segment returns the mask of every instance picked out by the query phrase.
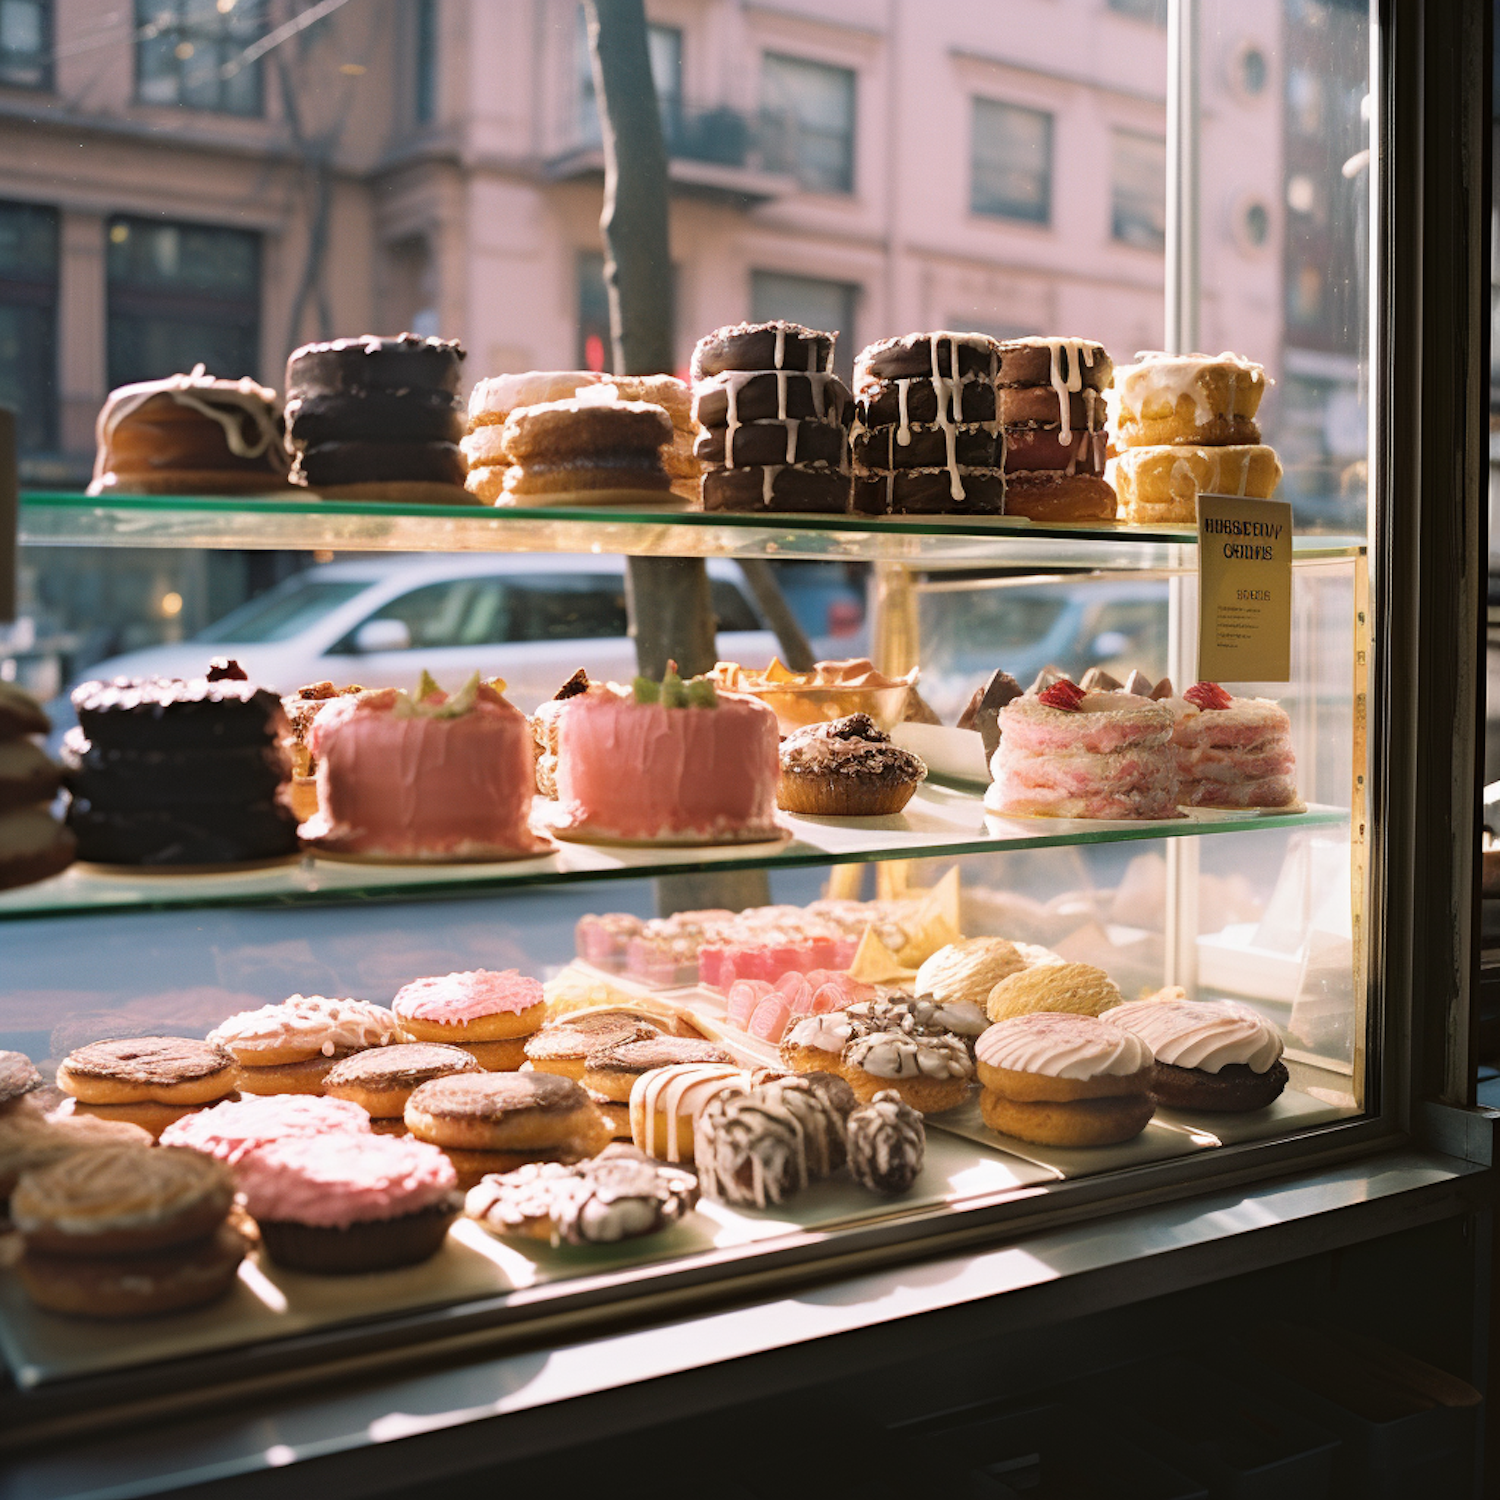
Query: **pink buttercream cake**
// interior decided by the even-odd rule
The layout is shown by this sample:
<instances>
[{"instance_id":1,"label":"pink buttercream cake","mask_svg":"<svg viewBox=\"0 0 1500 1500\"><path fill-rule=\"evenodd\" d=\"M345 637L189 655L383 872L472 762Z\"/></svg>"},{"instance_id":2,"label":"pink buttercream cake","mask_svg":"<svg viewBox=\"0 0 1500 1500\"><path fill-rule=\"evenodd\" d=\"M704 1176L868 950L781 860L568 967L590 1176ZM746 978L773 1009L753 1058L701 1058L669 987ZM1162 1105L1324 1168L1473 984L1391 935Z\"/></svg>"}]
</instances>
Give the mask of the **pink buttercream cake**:
<instances>
[{"instance_id":1,"label":"pink buttercream cake","mask_svg":"<svg viewBox=\"0 0 1500 1500\"><path fill-rule=\"evenodd\" d=\"M399 859L472 860L512 858L542 852L547 846L528 829L533 787L531 736L526 717L491 686L475 679L451 697L426 681L416 697L391 688L332 699L315 717L306 740L317 762L318 812L299 828L303 839L329 851Z\"/></svg>"},{"instance_id":2,"label":"pink buttercream cake","mask_svg":"<svg viewBox=\"0 0 1500 1500\"><path fill-rule=\"evenodd\" d=\"M520 1014L546 1002L540 981L512 969L504 971L475 970L421 978L408 983L395 996L392 1009L400 1019L426 1021L441 1025L455 1025L499 1014Z\"/></svg>"},{"instance_id":3,"label":"pink buttercream cake","mask_svg":"<svg viewBox=\"0 0 1500 1500\"><path fill-rule=\"evenodd\" d=\"M614 685L597 684L565 702L558 719L557 797L561 820L556 830L564 836L633 842L707 843L777 838L781 833L775 819L779 734L774 711L750 697L698 688L698 702L682 705L640 700L634 692Z\"/></svg>"}]
</instances>

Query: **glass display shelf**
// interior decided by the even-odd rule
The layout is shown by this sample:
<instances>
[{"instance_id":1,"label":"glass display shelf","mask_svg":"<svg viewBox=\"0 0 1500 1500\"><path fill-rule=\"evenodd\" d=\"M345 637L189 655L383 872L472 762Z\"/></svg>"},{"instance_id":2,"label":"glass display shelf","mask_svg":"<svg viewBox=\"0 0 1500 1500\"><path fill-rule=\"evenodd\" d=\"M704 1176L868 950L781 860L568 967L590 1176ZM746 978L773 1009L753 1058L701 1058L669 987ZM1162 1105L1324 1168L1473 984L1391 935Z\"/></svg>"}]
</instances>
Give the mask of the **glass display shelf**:
<instances>
[{"instance_id":1,"label":"glass display shelf","mask_svg":"<svg viewBox=\"0 0 1500 1500\"><path fill-rule=\"evenodd\" d=\"M1133 526L1122 523L1050 524L993 516L937 516L775 515L632 506L531 508L318 500L300 495L267 497L89 496L77 493L30 492L21 499L20 541L26 545L268 550L609 553L635 555L886 561L913 565L990 565L1180 571L1194 567L1195 529L1184 525ZM1308 533L1295 538L1295 557L1324 560L1355 556L1363 547L1363 538Z\"/></svg>"},{"instance_id":2,"label":"glass display shelf","mask_svg":"<svg viewBox=\"0 0 1500 1500\"><path fill-rule=\"evenodd\" d=\"M430 865L358 862L309 854L277 864L226 871L196 872L78 865L45 882L0 894L0 920L183 908L295 905L485 895L516 887L721 870L789 868L1164 839L1348 822L1347 810L1316 805L1303 812L1204 812L1164 821L1104 822L1042 818L1002 819L986 813L979 793L928 783L898 815L852 820L781 815L790 836L780 843L701 846L614 846L558 841L555 853L510 862Z\"/></svg>"}]
</instances>

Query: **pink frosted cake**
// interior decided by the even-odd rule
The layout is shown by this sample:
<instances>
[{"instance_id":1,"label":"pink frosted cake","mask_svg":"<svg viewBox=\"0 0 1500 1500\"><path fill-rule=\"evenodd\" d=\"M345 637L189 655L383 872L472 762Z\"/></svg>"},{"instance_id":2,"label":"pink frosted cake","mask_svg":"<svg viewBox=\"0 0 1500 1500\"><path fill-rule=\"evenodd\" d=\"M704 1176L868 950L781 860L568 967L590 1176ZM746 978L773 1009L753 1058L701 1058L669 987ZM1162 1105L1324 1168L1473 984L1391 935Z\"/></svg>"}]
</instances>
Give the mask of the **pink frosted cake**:
<instances>
[{"instance_id":1,"label":"pink frosted cake","mask_svg":"<svg viewBox=\"0 0 1500 1500\"><path fill-rule=\"evenodd\" d=\"M1289 716L1276 700L1234 697L1216 683L1198 683L1168 704L1176 716L1173 738L1180 780L1178 800L1182 806L1218 808L1301 808L1294 780L1295 764Z\"/></svg>"},{"instance_id":2,"label":"pink frosted cake","mask_svg":"<svg viewBox=\"0 0 1500 1500\"><path fill-rule=\"evenodd\" d=\"M671 669L661 684L638 678L633 688L599 684L565 701L557 720L557 832L564 837L602 841L691 844L767 840L782 836L775 817L779 738L775 713L750 697L717 692L706 677L683 682Z\"/></svg>"},{"instance_id":3,"label":"pink frosted cake","mask_svg":"<svg viewBox=\"0 0 1500 1500\"><path fill-rule=\"evenodd\" d=\"M327 851L377 858L423 861L510 859L542 852L548 847L531 833L528 822L533 794L531 735L527 720L494 685L480 683L477 674L457 694L447 695L425 675L415 696L390 688L332 699L314 718L306 740L317 762L318 812L299 828L303 840Z\"/></svg>"},{"instance_id":4,"label":"pink frosted cake","mask_svg":"<svg viewBox=\"0 0 1500 1500\"><path fill-rule=\"evenodd\" d=\"M985 796L986 809L998 814L1097 819L1152 819L1178 816L1178 766L1172 743L1175 715L1167 705L1127 692L1087 692L1064 678L1036 694L1028 693L1007 703L999 712L1000 744L991 761L993 781Z\"/></svg>"}]
</instances>

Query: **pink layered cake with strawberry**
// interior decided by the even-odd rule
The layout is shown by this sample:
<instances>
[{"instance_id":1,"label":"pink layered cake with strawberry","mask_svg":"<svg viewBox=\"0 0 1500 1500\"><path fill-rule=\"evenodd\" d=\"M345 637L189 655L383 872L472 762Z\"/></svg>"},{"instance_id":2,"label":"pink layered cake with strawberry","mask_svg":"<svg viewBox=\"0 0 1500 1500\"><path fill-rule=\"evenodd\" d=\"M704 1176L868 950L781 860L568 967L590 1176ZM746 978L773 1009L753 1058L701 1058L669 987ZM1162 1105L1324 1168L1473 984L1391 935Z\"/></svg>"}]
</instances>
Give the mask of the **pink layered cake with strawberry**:
<instances>
[{"instance_id":1,"label":"pink layered cake with strawberry","mask_svg":"<svg viewBox=\"0 0 1500 1500\"><path fill-rule=\"evenodd\" d=\"M639 677L632 688L597 683L565 701L557 717L557 831L562 837L609 842L697 844L758 841L782 837L775 817L779 737L775 712L750 697L717 691L706 676L683 681L670 669L661 684Z\"/></svg>"},{"instance_id":2,"label":"pink layered cake with strawberry","mask_svg":"<svg viewBox=\"0 0 1500 1500\"><path fill-rule=\"evenodd\" d=\"M477 674L456 694L447 694L425 675L415 695L389 688L333 698L316 715L306 735L316 766L317 813L298 829L303 840L323 850L378 859L426 861L511 859L544 851L548 846L533 835L528 824L534 789L530 730L525 716L505 699L499 685L481 683Z\"/></svg>"},{"instance_id":3,"label":"pink layered cake with strawberry","mask_svg":"<svg viewBox=\"0 0 1500 1500\"><path fill-rule=\"evenodd\" d=\"M1295 763L1289 715L1274 699L1234 697L1217 683L1200 682L1166 704L1176 715L1172 738L1179 777L1178 801L1182 806L1212 808L1301 808L1295 784Z\"/></svg>"},{"instance_id":4,"label":"pink layered cake with strawberry","mask_svg":"<svg viewBox=\"0 0 1500 1500\"><path fill-rule=\"evenodd\" d=\"M1115 820L1177 817L1179 767L1172 739L1177 717L1167 704L1126 692L1085 690L1063 678L1037 693L1028 693L1007 703L999 712L1000 744L991 761L992 783L985 796L986 808L996 814Z\"/></svg>"}]
</instances>

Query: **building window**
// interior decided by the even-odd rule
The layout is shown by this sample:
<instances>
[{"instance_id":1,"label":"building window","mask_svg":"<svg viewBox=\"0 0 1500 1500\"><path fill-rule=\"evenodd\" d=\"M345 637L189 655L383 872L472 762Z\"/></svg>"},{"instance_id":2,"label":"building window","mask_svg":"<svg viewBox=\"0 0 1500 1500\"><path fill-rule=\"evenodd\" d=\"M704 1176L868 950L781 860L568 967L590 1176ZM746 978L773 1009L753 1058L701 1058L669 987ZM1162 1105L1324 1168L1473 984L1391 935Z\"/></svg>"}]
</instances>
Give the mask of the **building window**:
<instances>
[{"instance_id":1,"label":"building window","mask_svg":"<svg viewBox=\"0 0 1500 1500\"><path fill-rule=\"evenodd\" d=\"M1165 246L1165 194L1166 148L1163 139L1126 130L1115 130L1112 135L1112 236L1118 242L1160 252Z\"/></svg>"},{"instance_id":2,"label":"building window","mask_svg":"<svg viewBox=\"0 0 1500 1500\"><path fill-rule=\"evenodd\" d=\"M239 230L120 217L110 221L107 264L108 382L111 388L137 381L161 378L204 362L210 374L235 379L259 370L260 236Z\"/></svg>"},{"instance_id":3,"label":"building window","mask_svg":"<svg viewBox=\"0 0 1500 1500\"><path fill-rule=\"evenodd\" d=\"M17 443L22 454L56 450L57 443L56 408L56 315L58 247L58 216L55 210L38 206L0 203L0 405L12 408L17 414Z\"/></svg>"},{"instance_id":4,"label":"building window","mask_svg":"<svg viewBox=\"0 0 1500 1500\"><path fill-rule=\"evenodd\" d=\"M52 82L51 61L51 0L0 0L0 84L19 87L49 88Z\"/></svg>"},{"instance_id":5,"label":"building window","mask_svg":"<svg viewBox=\"0 0 1500 1500\"><path fill-rule=\"evenodd\" d=\"M416 10L415 63L416 73L414 111L416 123L426 124L436 120L438 79L438 0L417 0Z\"/></svg>"},{"instance_id":6,"label":"building window","mask_svg":"<svg viewBox=\"0 0 1500 1500\"><path fill-rule=\"evenodd\" d=\"M1045 224L1050 221L1053 119L1047 112L976 97L973 113L971 208L974 213Z\"/></svg>"},{"instance_id":7,"label":"building window","mask_svg":"<svg viewBox=\"0 0 1500 1500\"><path fill-rule=\"evenodd\" d=\"M1168 0L1107 0L1108 8L1117 13L1138 20L1145 21L1162 28L1166 28Z\"/></svg>"},{"instance_id":8,"label":"building window","mask_svg":"<svg viewBox=\"0 0 1500 1500\"><path fill-rule=\"evenodd\" d=\"M649 59L667 146L670 153L681 130L683 114L682 81L683 38L680 28L648 23L647 34ZM575 52L576 63L578 108L578 137L580 146L597 146L602 139L584 9L579 5Z\"/></svg>"},{"instance_id":9,"label":"building window","mask_svg":"<svg viewBox=\"0 0 1500 1500\"><path fill-rule=\"evenodd\" d=\"M853 70L767 52L762 63L761 120L768 167L794 175L805 190L828 193L853 193L854 181L855 74Z\"/></svg>"},{"instance_id":10,"label":"building window","mask_svg":"<svg viewBox=\"0 0 1500 1500\"><path fill-rule=\"evenodd\" d=\"M136 0L136 94L139 101L254 117L262 112L261 70L258 59L246 57L247 50L264 34L266 7L240 0Z\"/></svg>"},{"instance_id":11,"label":"building window","mask_svg":"<svg viewBox=\"0 0 1500 1500\"><path fill-rule=\"evenodd\" d=\"M609 371L612 362L611 335L608 297L604 274L604 256L595 251L580 251L576 260L578 320L577 359L578 368L600 372Z\"/></svg>"},{"instance_id":12,"label":"building window","mask_svg":"<svg viewBox=\"0 0 1500 1500\"><path fill-rule=\"evenodd\" d=\"M752 272L751 299L751 320L758 322L781 319L797 322L814 329L839 334L835 349L835 368L846 381L852 381L855 340L855 321L858 286L852 283L757 270Z\"/></svg>"}]
</instances>

